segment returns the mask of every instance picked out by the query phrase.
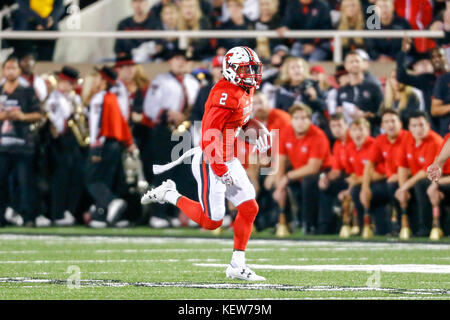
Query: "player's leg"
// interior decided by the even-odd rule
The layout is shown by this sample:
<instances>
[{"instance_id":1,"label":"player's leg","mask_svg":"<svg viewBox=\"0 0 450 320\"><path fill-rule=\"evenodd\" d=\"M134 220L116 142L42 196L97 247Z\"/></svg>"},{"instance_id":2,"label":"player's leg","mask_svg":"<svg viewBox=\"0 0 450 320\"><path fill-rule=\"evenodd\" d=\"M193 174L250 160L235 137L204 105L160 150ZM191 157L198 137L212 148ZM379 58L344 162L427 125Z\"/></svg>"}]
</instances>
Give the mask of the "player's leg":
<instances>
[{"instance_id":1,"label":"player's leg","mask_svg":"<svg viewBox=\"0 0 450 320\"><path fill-rule=\"evenodd\" d=\"M237 178L233 185L227 187L225 195L233 204L238 210L236 218L234 222L234 249L230 265L226 271L227 277L253 281L262 281L267 279L257 275L246 265L245 256L245 251L252 232L253 224L258 212L259 208L255 198L256 194L253 186L248 178L244 169L237 158L228 163L229 170L231 170L232 176Z\"/></svg>"},{"instance_id":2,"label":"player's leg","mask_svg":"<svg viewBox=\"0 0 450 320\"><path fill-rule=\"evenodd\" d=\"M202 153L199 152L194 155L192 162L192 171L197 182L199 198L200 202L195 201L183 196L177 191L175 183L171 180L167 180L158 187L147 192L141 199L141 203L145 204L153 202L159 202L161 203L168 202L176 206L192 220L205 229L213 230L219 227L222 223L222 219L225 212L225 187L221 181L214 175L209 165L204 161Z\"/></svg>"}]
</instances>

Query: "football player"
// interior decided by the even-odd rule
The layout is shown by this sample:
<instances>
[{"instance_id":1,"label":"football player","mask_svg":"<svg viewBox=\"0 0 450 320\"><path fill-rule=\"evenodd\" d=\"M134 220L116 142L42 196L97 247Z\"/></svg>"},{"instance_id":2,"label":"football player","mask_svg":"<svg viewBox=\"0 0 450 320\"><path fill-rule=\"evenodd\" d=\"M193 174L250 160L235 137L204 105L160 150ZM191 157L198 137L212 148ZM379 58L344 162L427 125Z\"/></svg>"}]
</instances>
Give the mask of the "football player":
<instances>
[{"instance_id":1,"label":"football player","mask_svg":"<svg viewBox=\"0 0 450 320\"><path fill-rule=\"evenodd\" d=\"M193 154L192 165L192 171L198 186L199 202L194 201L178 193L175 183L171 180L164 181L160 186L148 191L140 200L143 205L151 202L170 203L176 206L184 213L203 228L213 230L221 226L225 211L225 197L239 210L234 223L234 249L230 265L225 271L228 278L252 281L265 281L264 277L256 275L246 264L245 257L245 251L259 207L255 199L255 190L238 158L234 157L234 146L236 137L241 128L248 122L252 113L252 102L255 89L259 88L262 76L262 64L256 53L251 48L239 46L231 49L225 54L222 65L223 78L213 87L206 102L204 115L202 119L202 138L199 147L191 149L176 161L168 165L164 170L171 168L174 163L178 164L187 156ZM261 135L255 143L255 149L264 154L270 149L272 143L269 137Z\"/></svg>"}]
</instances>

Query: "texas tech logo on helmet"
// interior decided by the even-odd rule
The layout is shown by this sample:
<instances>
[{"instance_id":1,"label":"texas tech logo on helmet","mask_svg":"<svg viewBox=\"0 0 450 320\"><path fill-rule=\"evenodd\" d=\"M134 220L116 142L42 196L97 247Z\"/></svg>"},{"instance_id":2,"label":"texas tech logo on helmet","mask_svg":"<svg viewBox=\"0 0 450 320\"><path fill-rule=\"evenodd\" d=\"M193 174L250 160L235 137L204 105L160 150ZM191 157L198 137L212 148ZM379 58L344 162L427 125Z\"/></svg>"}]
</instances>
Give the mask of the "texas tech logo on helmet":
<instances>
[{"instance_id":1,"label":"texas tech logo on helmet","mask_svg":"<svg viewBox=\"0 0 450 320\"><path fill-rule=\"evenodd\" d=\"M225 55L225 59L223 59L223 74L225 79L236 85L243 87L254 88L258 89L260 85L262 76L262 64L255 51L247 47L239 46L241 47L235 47L229 50Z\"/></svg>"}]
</instances>

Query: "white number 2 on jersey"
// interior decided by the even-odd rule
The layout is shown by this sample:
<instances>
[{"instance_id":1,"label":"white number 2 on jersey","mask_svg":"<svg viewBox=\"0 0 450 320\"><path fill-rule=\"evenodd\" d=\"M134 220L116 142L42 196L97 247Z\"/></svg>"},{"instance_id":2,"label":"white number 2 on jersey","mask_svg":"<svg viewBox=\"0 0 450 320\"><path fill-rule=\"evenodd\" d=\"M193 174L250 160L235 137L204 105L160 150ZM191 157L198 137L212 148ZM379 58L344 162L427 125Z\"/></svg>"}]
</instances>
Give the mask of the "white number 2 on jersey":
<instances>
[{"instance_id":1,"label":"white number 2 on jersey","mask_svg":"<svg viewBox=\"0 0 450 320\"><path fill-rule=\"evenodd\" d=\"M228 94L226 93L222 93L222 95L219 102L220 105L225 105L225 103L228 97Z\"/></svg>"}]
</instances>

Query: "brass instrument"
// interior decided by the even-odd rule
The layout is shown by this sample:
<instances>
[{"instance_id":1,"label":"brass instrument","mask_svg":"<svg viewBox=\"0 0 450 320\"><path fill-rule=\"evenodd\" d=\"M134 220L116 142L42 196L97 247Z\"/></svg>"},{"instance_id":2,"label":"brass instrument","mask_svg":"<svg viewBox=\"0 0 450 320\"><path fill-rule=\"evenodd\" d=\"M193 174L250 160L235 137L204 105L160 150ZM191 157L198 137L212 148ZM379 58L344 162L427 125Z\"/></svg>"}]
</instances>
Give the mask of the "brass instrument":
<instances>
[{"instance_id":1,"label":"brass instrument","mask_svg":"<svg viewBox=\"0 0 450 320\"><path fill-rule=\"evenodd\" d=\"M127 185L130 186L130 193L138 193L143 194L147 191L148 185L144 175L142 162L140 156L140 151L136 148L131 152L127 152L129 151L124 152L122 158L126 181Z\"/></svg>"},{"instance_id":2,"label":"brass instrument","mask_svg":"<svg viewBox=\"0 0 450 320\"><path fill-rule=\"evenodd\" d=\"M86 147L90 144L88 121L86 115L84 111L84 107L80 100L77 101L75 92L73 90L70 94L71 101L73 106L74 106L74 110L72 115L68 121L68 125L71 129L80 147Z\"/></svg>"},{"instance_id":3,"label":"brass instrument","mask_svg":"<svg viewBox=\"0 0 450 320\"><path fill-rule=\"evenodd\" d=\"M170 125L170 130L171 128L172 133L177 134L182 134L190 128L192 124L192 122L188 120L186 120L177 126L173 125Z\"/></svg>"}]
</instances>

